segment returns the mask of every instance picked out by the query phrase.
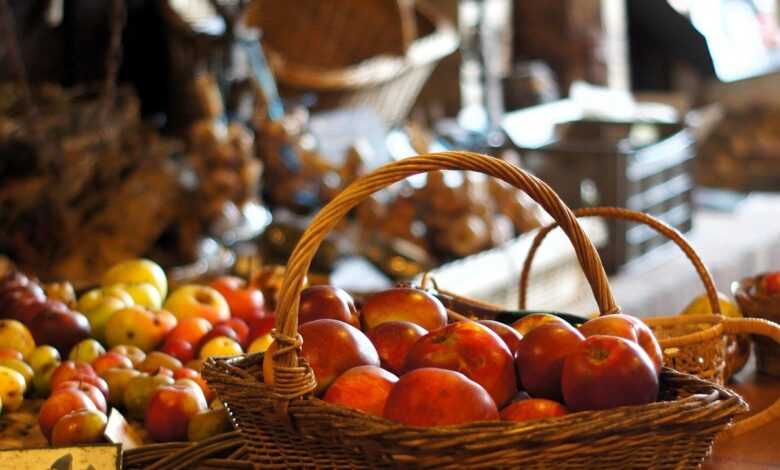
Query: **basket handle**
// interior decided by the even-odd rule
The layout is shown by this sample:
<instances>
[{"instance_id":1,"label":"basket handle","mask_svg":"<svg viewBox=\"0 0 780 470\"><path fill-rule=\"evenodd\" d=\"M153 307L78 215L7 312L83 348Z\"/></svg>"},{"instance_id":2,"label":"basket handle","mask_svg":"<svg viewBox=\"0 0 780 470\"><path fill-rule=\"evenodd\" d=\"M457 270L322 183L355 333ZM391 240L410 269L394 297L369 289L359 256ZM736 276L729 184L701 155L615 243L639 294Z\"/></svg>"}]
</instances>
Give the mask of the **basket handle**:
<instances>
[{"instance_id":1,"label":"basket handle","mask_svg":"<svg viewBox=\"0 0 780 470\"><path fill-rule=\"evenodd\" d=\"M720 307L716 287L709 271L695 250L680 232L667 224L656 218L647 214L623 208L609 207L594 207L574 210L574 214L578 217L587 217L596 216L627 220L642 223L652 228L674 242L684 253L694 266L705 288L708 300L713 314L720 315ZM528 281L532 262L537 251L547 234L559 225L554 223L545 227L541 228L533 240L522 269L519 284L519 309L525 309L526 305Z\"/></svg>"},{"instance_id":2,"label":"basket handle","mask_svg":"<svg viewBox=\"0 0 780 470\"><path fill-rule=\"evenodd\" d=\"M768 320L756 318L728 318L724 317L722 321L724 334L755 334L769 337L780 345L780 325ZM780 418L780 398L771 405L758 413L745 419L738 421L734 425L723 431L724 437L734 437L755 429L779 418Z\"/></svg>"},{"instance_id":3,"label":"basket handle","mask_svg":"<svg viewBox=\"0 0 780 470\"><path fill-rule=\"evenodd\" d=\"M572 212L546 183L516 166L499 159L471 152L453 151L427 154L408 158L387 164L356 180L319 211L299 240L289 259L279 297L274 335L277 345L272 355L273 389L280 412L286 414L288 401L308 393L316 387L316 382L310 367L304 362L299 363L298 353L302 342L297 330L299 301L304 279L313 257L322 241L347 213L368 196L379 190L413 175L439 170L464 170L480 172L500 179L524 191L551 215L560 225L573 244L580 264L587 278L602 313L619 311L608 284L608 279L595 247L585 233Z\"/></svg>"},{"instance_id":4,"label":"basket handle","mask_svg":"<svg viewBox=\"0 0 780 470\"><path fill-rule=\"evenodd\" d=\"M403 51L408 52L411 46L417 37L416 8L416 0L396 0L399 9Z\"/></svg>"}]
</instances>

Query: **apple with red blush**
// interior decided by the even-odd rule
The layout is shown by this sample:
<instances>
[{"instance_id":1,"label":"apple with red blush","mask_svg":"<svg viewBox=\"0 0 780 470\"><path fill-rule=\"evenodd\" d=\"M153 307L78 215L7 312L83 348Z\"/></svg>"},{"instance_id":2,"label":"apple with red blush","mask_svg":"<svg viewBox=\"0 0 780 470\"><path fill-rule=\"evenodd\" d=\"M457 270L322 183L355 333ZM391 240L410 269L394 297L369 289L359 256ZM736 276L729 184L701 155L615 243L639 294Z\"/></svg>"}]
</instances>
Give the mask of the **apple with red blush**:
<instances>
[{"instance_id":1,"label":"apple with red blush","mask_svg":"<svg viewBox=\"0 0 780 470\"><path fill-rule=\"evenodd\" d=\"M558 401L562 400L561 379L564 359L578 348L585 338L578 330L566 323L552 322L548 324L543 324L533 329L523 337L517 352L515 363L522 387L532 396L538 398L546 398Z\"/></svg>"},{"instance_id":2,"label":"apple with red blush","mask_svg":"<svg viewBox=\"0 0 780 470\"><path fill-rule=\"evenodd\" d=\"M534 313L525 316L513 322L512 327L523 336L527 335L532 330L544 324L550 323L567 324L563 319L554 315L546 313Z\"/></svg>"},{"instance_id":3,"label":"apple with red blush","mask_svg":"<svg viewBox=\"0 0 780 470\"><path fill-rule=\"evenodd\" d=\"M429 332L417 324L406 321L389 321L381 324L367 332L367 336L375 347L379 355L382 367L395 374L401 374L408 352L417 341Z\"/></svg>"},{"instance_id":4,"label":"apple with red blush","mask_svg":"<svg viewBox=\"0 0 780 470\"><path fill-rule=\"evenodd\" d=\"M430 332L446 326L447 322L447 312L442 303L436 297L423 290L414 288L400 287L385 290L368 297L363 304L361 311L363 325L366 330L370 330L385 322L394 321L408 321L418 325Z\"/></svg>"},{"instance_id":5,"label":"apple with red blush","mask_svg":"<svg viewBox=\"0 0 780 470\"><path fill-rule=\"evenodd\" d=\"M529 398L512 403L501 410L500 415L502 420L520 422L548 418L566 415L569 411L561 403L551 400L540 398Z\"/></svg>"},{"instance_id":6,"label":"apple with red blush","mask_svg":"<svg viewBox=\"0 0 780 470\"><path fill-rule=\"evenodd\" d=\"M520 343L523 337L516 329L503 323L493 320L480 320L477 322L490 329L499 336L510 351L513 357L515 356Z\"/></svg>"},{"instance_id":7,"label":"apple with red blush","mask_svg":"<svg viewBox=\"0 0 780 470\"><path fill-rule=\"evenodd\" d=\"M333 286L325 285L317 285L305 289L301 292L299 305L298 322L300 326L314 320L321 319L331 319L343 321L357 328L360 328L360 321L354 299L344 290Z\"/></svg>"},{"instance_id":8,"label":"apple with red blush","mask_svg":"<svg viewBox=\"0 0 780 470\"><path fill-rule=\"evenodd\" d=\"M590 320L583 324L577 329L586 337L597 335L607 335L620 337L636 343L647 353L655 367L656 372L660 374L663 364L663 356L661 348L655 336L650 328L643 322L639 319L625 314L612 314L601 316Z\"/></svg>"},{"instance_id":9,"label":"apple with red blush","mask_svg":"<svg viewBox=\"0 0 780 470\"><path fill-rule=\"evenodd\" d=\"M235 318L239 318L246 321L252 318L264 317L265 313L265 303L263 294L261 290L248 285L244 279L234 276L222 276L211 281L209 285L223 296L229 306L231 317Z\"/></svg>"},{"instance_id":10,"label":"apple with red blush","mask_svg":"<svg viewBox=\"0 0 780 470\"><path fill-rule=\"evenodd\" d=\"M327 402L361 411L365 413L377 416L382 416L387 398L394 385L398 380L397 376L386 370L376 366L359 366L348 370L339 376L328 388L322 399Z\"/></svg>"}]
</instances>

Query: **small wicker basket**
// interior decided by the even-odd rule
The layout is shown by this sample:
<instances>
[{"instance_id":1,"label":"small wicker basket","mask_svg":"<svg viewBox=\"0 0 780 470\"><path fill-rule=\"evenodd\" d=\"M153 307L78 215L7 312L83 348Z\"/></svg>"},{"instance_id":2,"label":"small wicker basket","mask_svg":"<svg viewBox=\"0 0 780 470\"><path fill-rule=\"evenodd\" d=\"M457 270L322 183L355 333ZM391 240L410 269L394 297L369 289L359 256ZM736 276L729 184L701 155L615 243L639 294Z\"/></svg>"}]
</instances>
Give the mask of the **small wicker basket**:
<instances>
[{"instance_id":1,"label":"small wicker basket","mask_svg":"<svg viewBox=\"0 0 780 470\"><path fill-rule=\"evenodd\" d=\"M246 458L263 468L502 468L519 466L534 469L565 468L623 469L628 468L697 468L709 452L715 436L748 408L742 399L732 391L690 375L667 369L662 372L659 401L645 405L576 413L561 417L523 423L492 421L433 428L412 427L323 402L312 395L317 383L310 366L300 357L301 339L297 332L299 295L313 256L325 236L358 203L376 191L412 175L437 170L466 170L486 173L524 190L560 223L572 243L602 313L618 312L598 254L572 213L545 183L511 164L494 158L468 152L444 152L409 158L383 166L353 183L321 210L304 233L289 260L277 310L275 337L279 346L270 363L276 383L267 386L263 380L263 354L232 358L211 358L204 364L204 375L229 410L245 444Z\"/></svg>"},{"instance_id":2,"label":"small wicker basket","mask_svg":"<svg viewBox=\"0 0 780 470\"><path fill-rule=\"evenodd\" d=\"M743 366L749 355L739 350L737 335L754 334L764 336L766 341L780 342L780 326L770 321L754 318L727 318L720 315L720 306L715 285L710 273L695 250L680 232L650 215L622 208L606 207L575 209L574 214L579 217L601 217L616 218L645 224L671 240L681 249L694 266L704 286L713 315L684 315L643 318L642 320L652 328L658 339L663 351L665 365L681 371L721 384L735 371ZM521 273L519 288L519 308L526 309L526 293L533 259L545 236L558 225L554 224L540 229L531 245ZM780 399L773 405L759 413L737 423L726 432L731 435L738 435L749 431L780 417Z\"/></svg>"},{"instance_id":3,"label":"small wicker basket","mask_svg":"<svg viewBox=\"0 0 780 470\"><path fill-rule=\"evenodd\" d=\"M367 106L373 108L390 125L399 123L407 116L425 82L438 62L457 48L458 37L453 27L444 17L422 0L329 0L297 0L294 7L277 0L255 0L248 11L247 23L260 28L264 36L264 49L283 95L292 96L313 92L317 94L317 109L324 109L348 106Z\"/></svg>"}]
</instances>

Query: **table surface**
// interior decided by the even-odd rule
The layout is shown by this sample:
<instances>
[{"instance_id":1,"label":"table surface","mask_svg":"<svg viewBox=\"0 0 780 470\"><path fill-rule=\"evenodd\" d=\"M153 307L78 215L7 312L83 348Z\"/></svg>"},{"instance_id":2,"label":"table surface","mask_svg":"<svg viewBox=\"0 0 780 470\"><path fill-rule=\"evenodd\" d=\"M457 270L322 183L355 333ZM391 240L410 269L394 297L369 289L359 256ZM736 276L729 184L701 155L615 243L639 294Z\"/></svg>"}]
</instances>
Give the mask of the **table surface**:
<instances>
[{"instance_id":1,"label":"table surface","mask_svg":"<svg viewBox=\"0 0 780 470\"><path fill-rule=\"evenodd\" d=\"M714 446L712 455L708 458L703 467L704 470L741 470L780 469L780 420L776 420L762 427L731 439L718 439ZM750 405L752 414L764 409L780 397L780 378L756 373L754 361L751 359L744 369L736 375L733 382L728 385L743 396Z\"/></svg>"}]
</instances>

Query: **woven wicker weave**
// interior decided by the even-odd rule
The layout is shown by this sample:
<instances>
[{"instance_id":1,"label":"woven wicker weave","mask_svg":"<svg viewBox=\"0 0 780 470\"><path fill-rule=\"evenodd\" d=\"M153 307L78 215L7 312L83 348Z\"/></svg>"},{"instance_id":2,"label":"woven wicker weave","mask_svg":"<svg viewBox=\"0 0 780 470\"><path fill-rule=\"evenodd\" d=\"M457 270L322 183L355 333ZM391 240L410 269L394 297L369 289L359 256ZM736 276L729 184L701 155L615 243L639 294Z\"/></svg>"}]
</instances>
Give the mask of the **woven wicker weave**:
<instances>
[{"instance_id":1,"label":"woven wicker weave","mask_svg":"<svg viewBox=\"0 0 780 470\"><path fill-rule=\"evenodd\" d=\"M614 302L601 261L570 210L544 182L499 159L466 152L446 152L409 158L383 166L353 183L319 212L299 241L289 261L278 305L274 335L279 346L271 362L275 380L273 387L263 383L262 354L228 359L211 358L204 364L204 375L229 410L244 440L248 459L263 468L366 468L410 466L421 468L495 468L499 467L550 468L697 468L708 453L715 435L731 423L732 418L747 409L739 395L712 383L665 368L658 403L600 411L576 413L558 418L522 423L494 421L439 428L408 427L391 421L325 403L310 394L317 384L310 366L299 357L301 341L296 329L299 297L310 262L322 240L349 210L373 192L412 175L435 170L455 169L481 172L501 179L525 191L559 222L572 243L602 313L620 311Z\"/></svg>"},{"instance_id":2,"label":"woven wicker weave","mask_svg":"<svg viewBox=\"0 0 780 470\"><path fill-rule=\"evenodd\" d=\"M764 274L748 277L732 284L731 289L744 315L752 317L763 318L780 324L780 300L775 296L758 292L757 285ZM780 376L780 346L765 338L755 336L752 338L756 347L757 370L770 375Z\"/></svg>"},{"instance_id":3,"label":"woven wicker weave","mask_svg":"<svg viewBox=\"0 0 780 470\"><path fill-rule=\"evenodd\" d=\"M406 117L422 87L438 62L457 48L458 38L453 28L444 18L423 1L395 0L329 0L296 0L294 9L289 3L276 0L255 0L248 13L247 23L264 30L264 46L270 65L284 95L291 96L312 92L317 93L317 109L326 109L347 106L367 106L376 110L388 124L398 123Z\"/></svg>"},{"instance_id":4,"label":"woven wicker weave","mask_svg":"<svg viewBox=\"0 0 780 470\"><path fill-rule=\"evenodd\" d=\"M692 263L704 286L713 315L694 315L642 318L653 330L658 339L664 354L664 363L668 367L722 384L727 376L726 370L736 368L738 364L728 363L727 346L729 342L736 343L738 334L750 333L764 336L766 341L780 342L780 326L770 321L749 318L745 319L726 318L720 315L720 306L715 285L710 273L694 249L678 231L652 216L627 209L610 207L582 208L573 212L579 217L594 216L616 218L642 223L654 229L674 242ZM526 293L533 259L544 238L557 225L553 224L540 229L532 243L522 269L519 284L519 308L526 309ZM739 435L780 417L780 400L766 410L738 423L727 431L732 435ZM736 361L743 362L745 358L737 356Z\"/></svg>"}]
</instances>

